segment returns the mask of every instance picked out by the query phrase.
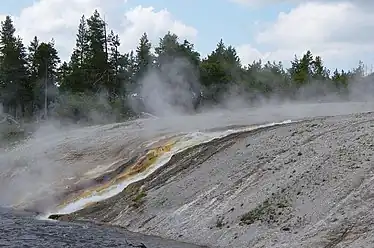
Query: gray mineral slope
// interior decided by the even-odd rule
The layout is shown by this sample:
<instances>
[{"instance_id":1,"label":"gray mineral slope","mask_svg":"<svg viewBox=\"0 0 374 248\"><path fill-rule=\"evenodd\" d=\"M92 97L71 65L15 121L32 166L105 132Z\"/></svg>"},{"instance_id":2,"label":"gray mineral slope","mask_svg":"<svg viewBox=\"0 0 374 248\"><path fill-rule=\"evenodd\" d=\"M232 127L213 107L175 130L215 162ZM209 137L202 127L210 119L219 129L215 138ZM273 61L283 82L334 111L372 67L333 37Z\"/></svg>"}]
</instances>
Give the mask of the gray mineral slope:
<instances>
[{"instance_id":1,"label":"gray mineral slope","mask_svg":"<svg viewBox=\"0 0 374 248\"><path fill-rule=\"evenodd\" d=\"M317 118L297 123L263 129L247 133L237 134L196 147L174 157L171 162L154 175L129 187L119 195L88 208L61 218L68 220L92 220L121 226L133 231L211 247L296 247L324 248L333 247L373 247L374 237L374 216L372 212L374 205L374 113L369 113Z\"/></svg>"},{"instance_id":2,"label":"gray mineral slope","mask_svg":"<svg viewBox=\"0 0 374 248\"><path fill-rule=\"evenodd\" d=\"M220 129L227 129L233 126L239 126L282 121L290 119L296 120L307 117L342 114L347 114L365 111L370 111L374 109L374 102L350 102L346 103L296 104L297 103L264 106L257 108L228 110L224 111L219 109L192 116L179 116L164 118L141 119L130 122L70 129L63 129L57 125L46 125L36 131L28 141L10 150L0 152L0 206L23 208L29 208L39 211L47 211L59 203L61 193L68 191L78 185L86 184L90 180L110 171L114 170L130 159L144 151L144 147L151 141L156 140L164 136L169 136L184 132L195 132L199 130Z\"/></svg>"}]
</instances>

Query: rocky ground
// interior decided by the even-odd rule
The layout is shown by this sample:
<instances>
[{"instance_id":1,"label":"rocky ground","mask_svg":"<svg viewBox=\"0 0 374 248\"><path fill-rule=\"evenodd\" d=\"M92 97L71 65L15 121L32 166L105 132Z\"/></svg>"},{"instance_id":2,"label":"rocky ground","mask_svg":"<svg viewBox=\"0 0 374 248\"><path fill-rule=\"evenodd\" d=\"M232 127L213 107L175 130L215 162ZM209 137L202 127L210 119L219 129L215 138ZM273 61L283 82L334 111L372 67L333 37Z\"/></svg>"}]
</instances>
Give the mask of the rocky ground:
<instances>
[{"instance_id":1,"label":"rocky ground","mask_svg":"<svg viewBox=\"0 0 374 248\"><path fill-rule=\"evenodd\" d=\"M122 194L60 219L67 220L86 220L125 227L131 231L212 247L372 247L371 227L372 217L371 185L374 114L351 114L374 110L374 103L335 103L331 104L293 104L232 111L219 111L194 116L159 119L138 120L126 123L61 130L52 125L41 128L24 144L0 153L0 206L26 208L35 211L48 211L61 201L61 196L80 187L89 187L91 184L79 184L107 172L111 173L145 149L147 143L162 136L207 129L222 130L235 126L243 126L276 121L308 119L299 123L261 129L256 131L233 135L205 144L199 145L173 157L170 162L145 180L130 185ZM336 116L315 118L319 116Z\"/></svg>"},{"instance_id":2,"label":"rocky ground","mask_svg":"<svg viewBox=\"0 0 374 248\"><path fill-rule=\"evenodd\" d=\"M374 142L374 114L367 113L330 117L324 117L303 121L299 123L261 129L256 131L233 135L204 145L200 145L174 157L170 162L157 173L143 181L131 185L122 194L70 215L60 218L66 220L91 220L126 227L128 230L211 247L372 247L374 242L374 218L371 212L374 207Z\"/></svg>"}]
</instances>

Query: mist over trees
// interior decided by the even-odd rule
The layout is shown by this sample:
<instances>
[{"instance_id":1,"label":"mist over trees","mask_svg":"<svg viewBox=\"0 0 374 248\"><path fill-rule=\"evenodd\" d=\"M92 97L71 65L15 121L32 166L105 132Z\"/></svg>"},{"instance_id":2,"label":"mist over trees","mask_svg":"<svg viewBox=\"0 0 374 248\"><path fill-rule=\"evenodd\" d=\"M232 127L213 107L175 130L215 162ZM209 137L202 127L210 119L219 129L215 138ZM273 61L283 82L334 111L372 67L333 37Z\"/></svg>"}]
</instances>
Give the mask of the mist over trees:
<instances>
[{"instance_id":1,"label":"mist over trees","mask_svg":"<svg viewBox=\"0 0 374 248\"><path fill-rule=\"evenodd\" d=\"M135 114L134 109L128 102L129 95L139 90L140 81L144 87L154 84L155 77L145 80L151 71L157 76L157 80L179 85L173 93L191 89L202 93L197 105L215 105L230 95L239 95L250 103L260 99L273 97L305 100L335 93L343 98L348 95L352 83L365 79L364 66L361 62L357 68L347 71L326 68L321 57L315 56L309 51L299 58L295 56L290 68L285 68L281 62L271 62L255 61L251 64L242 65L235 48L219 40L214 50L204 59L188 40L180 40L177 35L169 32L161 37L158 44L151 44L146 33L141 36L136 50L124 54L120 52L121 41L118 35L108 28L97 10L89 18L82 16L78 25L75 46L69 61L61 61L53 41L41 41L37 36L28 44L24 44L21 38L16 36L12 19L8 16L1 22L0 41L0 101L3 106L3 111L18 119L33 120L49 116L76 120L83 119L89 122L92 118L103 119L114 118L110 121L123 120ZM183 83L189 87L178 90Z\"/></svg>"}]
</instances>

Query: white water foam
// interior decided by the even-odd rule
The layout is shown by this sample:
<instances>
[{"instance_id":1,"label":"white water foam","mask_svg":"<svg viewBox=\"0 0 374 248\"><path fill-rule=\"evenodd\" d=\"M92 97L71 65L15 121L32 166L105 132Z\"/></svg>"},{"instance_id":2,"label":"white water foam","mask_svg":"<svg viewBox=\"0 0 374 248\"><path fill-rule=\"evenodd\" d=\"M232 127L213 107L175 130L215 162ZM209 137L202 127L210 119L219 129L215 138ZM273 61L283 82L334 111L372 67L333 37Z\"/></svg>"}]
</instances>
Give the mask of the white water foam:
<instances>
[{"instance_id":1,"label":"white water foam","mask_svg":"<svg viewBox=\"0 0 374 248\"><path fill-rule=\"evenodd\" d=\"M168 162L172 156L196 145L206 143L218 138L222 138L231 134L254 130L256 129L273 126L286 124L294 122L294 121L289 120L281 122L261 125L244 128L236 129L232 129L224 131L216 132L199 132L184 134L181 140L178 140L176 144L172 147L171 151L164 154L157 159L155 163L145 170L134 177L126 179L99 192L93 192L87 197L78 199L75 201L66 205L65 207L58 209L56 214L68 214L73 213L84 208L88 204L105 200L114 196L120 193L129 185L135 182L142 180L146 178Z\"/></svg>"}]
</instances>

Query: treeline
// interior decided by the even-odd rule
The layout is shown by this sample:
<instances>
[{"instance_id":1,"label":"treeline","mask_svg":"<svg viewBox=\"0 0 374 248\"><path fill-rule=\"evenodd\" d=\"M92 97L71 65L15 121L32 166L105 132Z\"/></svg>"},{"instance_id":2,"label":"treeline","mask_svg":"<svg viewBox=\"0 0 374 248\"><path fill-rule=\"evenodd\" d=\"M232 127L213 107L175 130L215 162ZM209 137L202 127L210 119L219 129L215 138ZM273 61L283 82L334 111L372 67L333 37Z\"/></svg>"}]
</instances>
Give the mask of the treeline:
<instances>
[{"instance_id":1,"label":"treeline","mask_svg":"<svg viewBox=\"0 0 374 248\"><path fill-rule=\"evenodd\" d=\"M1 24L0 43L0 99L5 112L19 119L33 119L43 117L46 110L48 116L56 115L62 118L94 118L93 113L99 113L119 119L127 117L133 113L126 100L129 94L135 90L144 77L150 70L162 72L166 75L163 79L172 83L175 77L166 71L171 70L183 76L185 81L192 84L198 82L202 93L200 104L219 102L229 92L235 91L252 100L258 96L265 97L277 96L290 98L297 97L301 89L309 85L318 85L312 96L327 94L332 91L344 95L351 80L364 77L363 64L350 71L331 71L324 66L321 57L315 56L309 51L300 58L295 57L290 68L285 68L282 63L257 61L247 65L242 64L234 47L226 44L221 40L207 57L203 58L188 40L179 40L178 36L169 32L162 37L157 45L152 45L145 32L140 38L138 47L134 51L124 54L120 52L121 42L117 33L108 29L97 10L88 18L82 16L78 28L75 47L69 61L61 61L53 40L48 42L40 41L36 36L27 47L20 37L16 37L15 30L11 17L7 16ZM173 64L177 59L189 62L184 66L164 66Z\"/></svg>"}]
</instances>

